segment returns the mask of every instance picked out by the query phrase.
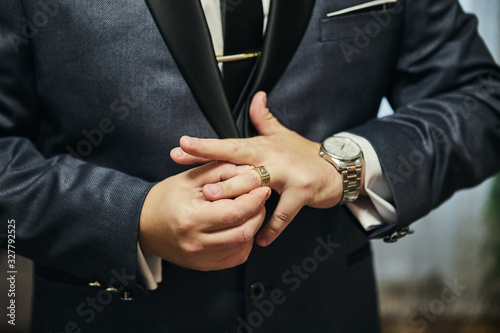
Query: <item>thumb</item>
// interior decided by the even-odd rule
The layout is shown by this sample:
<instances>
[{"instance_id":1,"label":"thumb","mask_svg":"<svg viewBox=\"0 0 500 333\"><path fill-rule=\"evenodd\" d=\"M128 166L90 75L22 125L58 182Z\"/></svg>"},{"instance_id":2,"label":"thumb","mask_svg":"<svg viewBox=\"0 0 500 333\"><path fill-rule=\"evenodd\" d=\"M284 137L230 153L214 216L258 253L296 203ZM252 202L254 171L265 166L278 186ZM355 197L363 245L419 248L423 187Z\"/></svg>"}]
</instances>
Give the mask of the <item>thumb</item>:
<instances>
[{"instance_id":1,"label":"thumb","mask_svg":"<svg viewBox=\"0 0 500 333\"><path fill-rule=\"evenodd\" d=\"M283 131L287 129L282 125L279 122L269 111L266 105L267 100L266 93L261 91L261 92L256 93L252 100L249 112L251 121L259 133L260 134L266 136L272 135Z\"/></svg>"}]
</instances>

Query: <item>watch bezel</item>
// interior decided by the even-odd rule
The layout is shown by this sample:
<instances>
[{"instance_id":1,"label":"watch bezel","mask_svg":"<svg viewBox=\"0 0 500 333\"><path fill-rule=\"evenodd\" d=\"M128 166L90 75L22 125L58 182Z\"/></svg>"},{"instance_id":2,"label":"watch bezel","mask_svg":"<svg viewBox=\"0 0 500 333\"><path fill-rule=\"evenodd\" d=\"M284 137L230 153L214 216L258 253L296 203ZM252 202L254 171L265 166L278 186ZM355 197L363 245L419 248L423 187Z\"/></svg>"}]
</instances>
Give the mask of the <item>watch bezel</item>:
<instances>
[{"instance_id":1,"label":"watch bezel","mask_svg":"<svg viewBox=\"0 0 500 333\"><path fill-rule=\"evenodd\" d=\"M340 161L351 162L355 161L361 157L362 157L362 150L360 146L353 140L350 138L342 136L333 136L326 139L322 142L322 145L323 151L331 157L336 159ZM329 140L337 140L339 139L346 140L350 141L350 143L357 147L358 151L356 155L350 156L348 158L341 156L337 153L332 151L330 151L326 148L325 143Z\"/></svg>"}]
</instances>

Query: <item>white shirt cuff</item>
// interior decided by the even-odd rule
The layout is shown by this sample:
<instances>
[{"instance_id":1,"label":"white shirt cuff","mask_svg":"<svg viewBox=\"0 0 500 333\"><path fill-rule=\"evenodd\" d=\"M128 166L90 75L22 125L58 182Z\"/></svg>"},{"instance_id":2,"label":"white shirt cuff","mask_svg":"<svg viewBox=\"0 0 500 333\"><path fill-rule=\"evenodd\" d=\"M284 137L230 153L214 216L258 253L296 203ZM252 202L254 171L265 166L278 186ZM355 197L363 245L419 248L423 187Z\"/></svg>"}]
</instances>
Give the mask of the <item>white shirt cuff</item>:
<instances>
[{"instance_id":1,"label":"white shirt cuff","mask_svg":"<svg viewBox=\"0 0 500 333\"><path fill-rule=\"evenodd\" d=\"M368 196L360 196L356 201L346 204L349 209L367 231L368 230L379 225L393 223L397 221L397 213L395 208L391 203L393 199L387 180L384 175L377 155L371 144L365 138L349 133L343 132L338 134L339 135L350 138L360 146L363 152L364 158L365 177L364 182L364 188Z\"/></svg>"},{"instance_id":2,"label":"white shirt cuff","mask_svg":"<svg viewBox=\"0 0 500 333\"><path fill-rule=\"evenodd\" d=\"M153 290L157 289L158 285L162 280L162 273L161 258L157 256L143 253L138 242L137 247L137 272L139 280L147 290Z\"/></svg>"}]
</instances>

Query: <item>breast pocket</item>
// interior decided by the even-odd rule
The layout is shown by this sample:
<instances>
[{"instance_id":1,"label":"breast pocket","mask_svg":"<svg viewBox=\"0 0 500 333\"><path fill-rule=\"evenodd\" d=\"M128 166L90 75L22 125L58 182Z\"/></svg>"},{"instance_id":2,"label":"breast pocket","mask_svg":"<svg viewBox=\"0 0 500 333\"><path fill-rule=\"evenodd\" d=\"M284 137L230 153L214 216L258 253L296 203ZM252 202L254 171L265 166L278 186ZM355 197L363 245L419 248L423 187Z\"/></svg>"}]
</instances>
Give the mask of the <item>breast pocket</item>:
<instances>
[{"instance_id":1,"label":"breast pocket","mask_svg":"<svg viewBox=\"0 0 500 333\"><path fill-rule=\"evenodd\" d=\"M364 44L368 44L373 39L388 32L395 30L397 26L396 22L398 17L402 13L403 9L400 1L394 2L391 0L377 1L366 2L325 14L324 18L320 20L320 38L321 42L332 42L346 40L352 40L358 48L362 48Z\"/></svg>"}]
</instances>

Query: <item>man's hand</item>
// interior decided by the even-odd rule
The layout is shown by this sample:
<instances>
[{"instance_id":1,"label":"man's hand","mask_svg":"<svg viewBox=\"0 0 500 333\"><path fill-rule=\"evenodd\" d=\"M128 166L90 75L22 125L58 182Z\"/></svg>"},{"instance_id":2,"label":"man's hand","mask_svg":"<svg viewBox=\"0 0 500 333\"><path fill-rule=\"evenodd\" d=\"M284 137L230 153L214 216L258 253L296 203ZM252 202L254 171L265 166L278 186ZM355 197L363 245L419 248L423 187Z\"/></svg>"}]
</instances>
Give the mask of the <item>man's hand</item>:
<instances>
[{"instance_id":1,"label":"man's hand","mask_svg":"<svg viewBox=\"0 0 500 333\"><path fill-rule=\"evenodd\" d=\"M171 151L171 158L179 164L203 163L212 160L226 161L236 164L247 164L256 166L265 165L271 176L270 187L279 193L281 197L277 207L271 219L262 229L257 237L258 245L265 246L273 242L292 220L303 206L308 206L318 208L329 208L339 203L342 195L341 175L333 166L319 156L320 144L307 139L281 125L266 107L266 93L260 92L254 96L250 109L250 117L253 124L261 135L256 137L245 139L200 139L188 137L181 137L180 146ZM244 182L243 177L254 177L256 172L252 171L219 183L205 186L203 193L208 200L217 200L232 197L236 193L243 193L255 185L252 181Z\"/></svg>"},{"instance_id":2,"label":"man's hand","mask_svg":"<svg viewBox=\"0 0 500 333\"><path fill-rule=\"evenodd\" d=\"M141 214L139 236L139 242L142 250L160 257L179 266L199 270L218 270L233 267L245 262L252 248L254 237L261 226L265 217L264 203L272 192L268 187L247 186L246 191L237 196L227 196L223 199L212 202L203 197L202 189L205 184L221 182L248 171L252 167L246 166L237 166L227 163L213 162L166 179L153 187L146 197Z\"/></svg>"}]
</instances>

